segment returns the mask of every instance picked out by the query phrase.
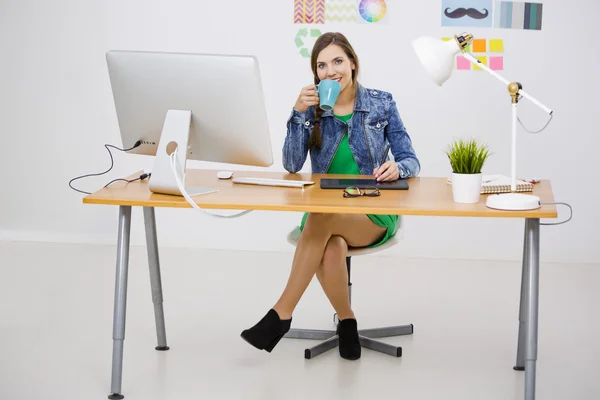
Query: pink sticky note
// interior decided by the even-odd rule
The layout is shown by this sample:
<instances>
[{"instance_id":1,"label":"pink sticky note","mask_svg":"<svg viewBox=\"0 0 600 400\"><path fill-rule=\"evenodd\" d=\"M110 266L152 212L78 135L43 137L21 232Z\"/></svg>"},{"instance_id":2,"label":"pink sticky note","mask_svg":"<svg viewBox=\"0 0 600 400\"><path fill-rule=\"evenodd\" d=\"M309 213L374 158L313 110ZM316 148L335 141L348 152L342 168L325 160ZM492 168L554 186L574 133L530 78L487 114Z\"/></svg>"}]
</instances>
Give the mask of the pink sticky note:
<instances>
[{"instance_id":1,"label":"pink sticky note","mask_svg":"<svg viewBox=\"0 0 600 400\"><path fill-rule=\"evenodd\" d=\"M456 59L457 70L470 70L471 63L463 56L458 56Z\"/></svg>"},{"instance_id":2,"label":"pink sticky note","mask_svg":"<svg viewBox=\"0 0 600 400\"><path fill-rule=\"evenodd\" d=\"M493 56L489 57L489 63L490 69L495 70L503 70L503 57L501 56Z\"/></svg>"}]
</instances>

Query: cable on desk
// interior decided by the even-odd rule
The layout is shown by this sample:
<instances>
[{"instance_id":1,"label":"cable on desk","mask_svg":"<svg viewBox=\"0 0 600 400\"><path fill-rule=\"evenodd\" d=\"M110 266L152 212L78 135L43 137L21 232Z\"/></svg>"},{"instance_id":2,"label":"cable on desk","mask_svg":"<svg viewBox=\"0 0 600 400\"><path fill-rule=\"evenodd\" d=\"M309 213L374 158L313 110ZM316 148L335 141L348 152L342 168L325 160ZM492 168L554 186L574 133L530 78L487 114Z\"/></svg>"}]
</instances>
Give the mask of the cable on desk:
<instances>
[{"instance_id":1,"label":"cable on desk","mask_svg":"<svg viewBox=\"0 0 600 400\"><path fill-rule=\"evenodd\" d=\"M86 177L97 176L103 175L107 173L112 169L114 165L114 160L110 148L113 148L120 151L126 152L136 148L141 145L141 141L139 139L134 145L134 146L128 149L122 149L115 146L108 144L103 145L107 150L109 154L111 162L111 166L105 171L100 173L95 173L84 175L74 178L69 181L69 186L74 190L81 193L86 194L92 194L89 192L83 191L76 188L72 186L72 182L76 180L81 179ZM128 180L120 178L112 181L105 185L104 187L108 186L114 182L122 180L130 183L139 180L143 180L147 178L152 174L149 173L147 174L143 174L138 178L132 180Z\"/></svg>"},{"instance_id":2,"label":"cable on desk","mask_svg":"<svg viewBox=\"0 0 600 400\"><path fill-rule=\"evenodd\" d=\"M171 169L173 173L178 187L180 191L184 197L193 208L197 209L206 214L214 217L223 218L235 218L247 214L253 210L246 210L236 214L232 215L224 215L211 213L206 211L201 208L194 202L186 191L182 181L183 179L178 175L183 173L181 171L177 172L177 155L178 151L176 150L169 155Z\"/></svg>"},{"instance_id":3,"label":"cable on desk","mask_svg":"<svg viewBox=\"0 0 600 400\"><path fill-rule=\"evenodd\" d=\"M540 223L540 225L560 225L569 222L572 218L573 212L572 208L569 204L562 202L557 202L553 203L539 203L542 205L566 205L570 210L570 215L568 219L564 221L553 223Z\"/></svg>"},{"instance_id":4,"label":"cable on desk","mask_svg":"<svg viewBox=\"0 0 600 400\"><path fill-rule=\"evenodd\" d=\"M119 181L124 181L128 183L134 182L139 180L143 180L150 177L151 175L151 173L146 173L142 174L137 178L129 180L122 178L118 178L111 181L103 187L107 187L113 183Z\"/></svg>"}]
</instances>

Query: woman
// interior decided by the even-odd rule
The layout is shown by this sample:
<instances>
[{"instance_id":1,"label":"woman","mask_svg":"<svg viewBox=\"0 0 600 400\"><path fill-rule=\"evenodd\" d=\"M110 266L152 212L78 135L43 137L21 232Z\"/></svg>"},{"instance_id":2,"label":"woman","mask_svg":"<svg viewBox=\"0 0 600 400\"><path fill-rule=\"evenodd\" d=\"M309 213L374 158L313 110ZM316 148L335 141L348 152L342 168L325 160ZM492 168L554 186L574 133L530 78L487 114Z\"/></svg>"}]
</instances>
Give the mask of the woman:
<instances>
[{"instance_id":1,"label":"woman","mask_svg":"<svg viewBox=\"0 0 600 400\"><path fill-rule=\"evenodd\" d=\"M283 150L283 164L287 171L294 173L302 169L309 151L313 173L374 175L379 181L388 181L415 176L420 172L420 166L391 94L378 90L366 89L358 83L359 61L352 47L342 34L329 32L319 37L314 46L311 57L311 64L315 83L302 88L287 124L287 133ZM255 326L242 332L242 337L253 346L270 352L290 328L293 310L315 274L338 316L339 353L342 358L353 360L360 358L361 352L356 318L350 306L347 285L348 279L345 261L348 247L372 247L381 245L397 232L398 215L371 215L310 213L303 216L300 226L302 233L298 241L288 282L279 300ZM341 85L341 91L332 111L322 111L319 107L319 98L315 85L325 79L337 80ZM389 142L395 162L387 160L386 148Z\"/></svg>"}]
</instances>

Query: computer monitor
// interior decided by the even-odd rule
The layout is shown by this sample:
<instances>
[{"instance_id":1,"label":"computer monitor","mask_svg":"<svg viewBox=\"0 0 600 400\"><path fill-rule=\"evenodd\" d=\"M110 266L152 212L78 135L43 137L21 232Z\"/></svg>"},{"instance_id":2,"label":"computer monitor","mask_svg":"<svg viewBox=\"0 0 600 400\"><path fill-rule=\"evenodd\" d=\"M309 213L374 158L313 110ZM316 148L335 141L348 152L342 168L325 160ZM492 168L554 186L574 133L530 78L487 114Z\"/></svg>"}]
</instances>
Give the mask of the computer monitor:
<instances>
[{"instance_id":1,"label":"computer monitor","mask_svg":"<svg viewBox=\"0 0 600 400\"><path fill-rule=\"evenodd\" d=\"M133 147L138 140L142 144L129 153L157 156L149 183L151 192L180 195L170 163L169 155L176 147L178 163L177 168L184 176L187 159L256 166L270 166L273 162L271 143L258 62L255 56L175 53L113 50L105 53L120 132L124 148ZM216 191L208 188L193 188L185 186L189 195Z\"/></svg>"}]
</instances>

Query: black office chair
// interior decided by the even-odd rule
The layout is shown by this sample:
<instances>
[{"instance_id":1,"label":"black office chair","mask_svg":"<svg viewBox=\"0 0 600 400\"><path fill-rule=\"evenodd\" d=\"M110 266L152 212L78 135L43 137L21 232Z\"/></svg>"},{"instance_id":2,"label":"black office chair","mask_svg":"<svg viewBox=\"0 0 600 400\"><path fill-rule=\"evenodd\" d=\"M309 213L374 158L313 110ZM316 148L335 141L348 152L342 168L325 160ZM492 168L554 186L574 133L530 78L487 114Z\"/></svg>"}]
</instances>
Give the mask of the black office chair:
<instances>
[{"instance_id":1,"label":"black office chair","mask_svg":"<svg viewBox=\"0 0 600 400\"><path fill-rule=\"evenodd\" d=\"M402 353L402 348L374 340L374 338L378 338L413 334L413 324L402 325L378 328L366 329L358 330L360 343L362 347L366 348L397 357L401 357ZM338 336L335 330L293 329L292 327L284 337L286 338L322 340L322 342L310 348L305 349L305 358L310 359L338 346ZM349 249L346 259L346 263L348 274L348 282L349 300L351 304L352 285L351 280L351 259L353 256L364 255L377 252L390 247L398 242L395 236L382 245L375 248L363 248ZM288 242L293 245L296 245L301 233L300 229L297 226L288 236ZM338 322L336 313L334 314L333 321L337 327Z\"/></svg>"}]
</instances>

